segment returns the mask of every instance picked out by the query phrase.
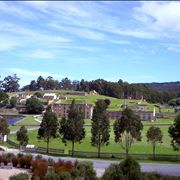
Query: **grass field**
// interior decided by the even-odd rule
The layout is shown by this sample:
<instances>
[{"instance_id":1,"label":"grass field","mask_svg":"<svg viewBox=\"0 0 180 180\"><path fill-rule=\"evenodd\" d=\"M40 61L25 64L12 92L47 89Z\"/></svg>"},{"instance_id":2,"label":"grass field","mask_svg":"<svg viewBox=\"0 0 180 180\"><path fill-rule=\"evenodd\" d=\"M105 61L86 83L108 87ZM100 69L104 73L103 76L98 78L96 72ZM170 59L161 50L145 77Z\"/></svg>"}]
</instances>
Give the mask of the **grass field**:
<instances>
[{"instance_id":1,"label":"grass field","mask_svg":"<svg viewBox=\"0 0 180 180\"><path fill-rule=\"evenodd\" d=\"M21 120L15 123L14 126L10 126L10 131L11 131L19 130L20 128L19 124L20 126L20 124L23 125L21 124L25 125L29 125L24 127L29 128L35 127L30 125L39 125L40 123L39 122L34 120L34 115L26 115L24 116L26 117Z\"/></svg>"},{"instance_id":2,"label":"grass field","mask_svg":"<svg viewBox=\"0 0 180 180\"><path fill-rule=\"evenodd\" d=\"M176 151L174 151L170 145L170 138L168 134L168 126L162 126L160 127L163 132L163 142L162 144L158 144L157 147L156 153L163 154L176 154L180 155L180 152ZM144 128L142 132L142 141L140 142L135 142L132 147L130 151L130 153L152 153L152 148L151 144L147 143L146 140L146 135L147 129L150 127L144 126ZM97 151L97 148L96 147L92 147L90 143L91 139L91 127L89 126L84 128L87 130L86 131L86 137L82 142L81 144L77 143L75 145L75 150L83 151L87 151L93 152ZM124 152L120 144L116 144L114 141L114 139L113 130L111 126L111 131L110 142L109 146L106 146L102 147L102 152L114 152L118 153L119 152ZM55 138L57 139L52 139L50 142L50 147L53 148L60 148L65 149L65 153L67 153L69 149L70 151L71 149L71 144L72 143L68 142L66 147L61 141L60 138ZM28 132L29 138L30 139L29 144L34 144L38 146L46 146L45 142L42 140L38 140L37 137L37 130L33 130ZM11 135L10 138L11 140L16 141L16 137L15 135Z\"/></svg>"}]
</instances>

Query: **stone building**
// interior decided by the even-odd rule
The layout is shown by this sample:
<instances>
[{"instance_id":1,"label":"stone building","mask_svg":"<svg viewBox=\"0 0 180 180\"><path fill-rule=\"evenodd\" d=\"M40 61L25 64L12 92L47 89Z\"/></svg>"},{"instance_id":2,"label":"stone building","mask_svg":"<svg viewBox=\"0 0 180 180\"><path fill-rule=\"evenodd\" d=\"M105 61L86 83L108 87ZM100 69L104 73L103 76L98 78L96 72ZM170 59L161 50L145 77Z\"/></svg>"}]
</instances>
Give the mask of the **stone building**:
<instances>
[{"instance_id":1,"label":"stone building","mask_svg":"<svg viewBox=\"0 0 180 180\"><path fill-rule=\"evenodd\" d=\"M53 104L52 107L52 111L56 113L58 117L66 117L67 119L68 115L68 111L70 107L70 104L67 104L59 103L57 104ZM75 106L77 109L82 111L84 119L90 119L92 118L93 110L93 104L75 104Z\"/></svg>"},{"instance_id":2,"label":"stone building","mask_svg":"<svg viewBox=\"0 0 180 180\"><path fill-rule=\"evenodd\" d=\"M138 115L139 115L142 120L147 121L153 121L155 120L155 116L154 116L153 112L147 111L133 111ZM122 111L108 110L107 112L110 119L116 120L121 118L122 114Z\"/></svg>"}]
</instances>

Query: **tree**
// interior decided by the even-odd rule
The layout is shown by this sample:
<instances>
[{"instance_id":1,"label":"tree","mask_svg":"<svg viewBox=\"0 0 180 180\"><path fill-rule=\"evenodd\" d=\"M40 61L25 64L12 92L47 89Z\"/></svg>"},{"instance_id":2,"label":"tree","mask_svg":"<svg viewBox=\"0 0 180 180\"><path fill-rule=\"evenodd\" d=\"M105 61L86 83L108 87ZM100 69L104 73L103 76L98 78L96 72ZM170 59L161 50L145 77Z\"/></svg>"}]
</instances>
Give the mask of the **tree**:
<instances>
[{"instance_id":1,"label":"tree","mask_svg":"<svg viewBox=\"0 0 180 180\"><path fill-rule=\"evenodd\" d=\"M34 98L30 98L26 100L26 108L28 113L33 114L38 114L43 113L41 112L45 109L44 108L41 101L38 99Z\"/></svg>"},{"instance_id":2,"label":"tree","mask_svg":"<svg viewBox=\"0 0 180 180\"><path fill-rule=\"evenodd\" d=\"M21 126L21 129L20 127L19 131L16 132L17 139L19 142L20 146L26 146L28 144L29 138L27 132L28 132L26 128L24 127L26 126Z\"/></svg>"},{"instance_id":3,"label":"tree","mask_svg":"<svg viewBox=\"0 0 180 180\"><path fill-rule=\"evenodd\" d=\"M126 157L128 157L129 150L131 146L135 139L136 140L141 141L141 130L143 129L143 125L139 116L134 113L131 109L127 108L122 112L122 114L121 118L115 121L114 126L115 142L118 143L118 142L122 144L123 136L126 140L126 142L127 146L123 146L125 147L126 154Z\"/></svg>"},{"instance_id":4,"label":"tree","mask_svg":"<svg viewBox=\"0 0 180 180\"><path fill-rule=\"evenodd\" d=\"M74 145L77 141L78 142L80 143L83 138L85 138L85 130L83 126L84 126L84 120L82 112L76 108L75 104L75 100L73 100L70 106L68 113L68 118L62 118L62 120L60 122L60 127L59 131L62 137L62 142L66 144L67 141L71 141L72 145L72 156L74 156Z\"/></svg>"},{"instance_id":5,"label":"tree","mask_svg":"<svg viewBox=\"0 0 180 180\"><path fill-rule=\"evenodd\" d=\"M171 143L171 144L174 149L175 150L179 150L180 146L180 114L178 114L174 121L174 123L169 127L169 131L168 131L171 138L172 138Z\"/></svg>"},{"instance_id":6,"label":"tree","mask_svg":"<svg viewBox=\"0 0 180 180\"><path fill-rule=\"evenodd\" d=\"M47 144L47 153L49 153L49 143L51 138L56 138L57 136L58 122L57 116L56 115L51 109L51 105L49 105L46 109L46 111L43 116L42 123L41 121L40 127L38 131L38 138L41 139L43 138Z\"/></svg>"},{"instance_id":7,"label":"tree","mask_svg":"<svg viewBox=\"0 0 180 180\"><path fill-rule=\"evenodd\" d=\"M0 136L2 137L2 141L3 143L4 136L9 134L10 131L7 120L5 117L0 116Z\"/></svg>"},{"instance_id":8,"label":"tree","mask_svg":"<svg viewBox=\"0 0 180 180\"><path fill-rule=\"evenodd\" d=\"M96 104L93 111L92 123L91 134L92 132L91 142L92 146L96 146L98 149L98 157L100 157L100 154L101 146L106 145L106 147L109 143L110 133L110 128L109 119L106 109L107 111L108 104L103 100L98 100L96 103Z\"/></svg>"},{"instance_id":9,"label":"tree","mask_svg":"<svg viewBox=\"0 0 180 180\"><path fill-rule=\"evenodd\" d=\"M37 84L35 80L33 80L30 82L29 89L30 91L34 91L37 90Z\"/></svg>"},{"instance_id":10,"label":"tree","mask_svg":"<svg viewBox=\"0 0 180 180\"><path fill-rule=\"evenodd\" d=\"M0 102L1 102L6 100L10 97L6 94L7 93L2 90L0 90Z\"/></svg>"},{"instance_id":11,"label":"tree","mask_svg":"<svg viewBox=\"0 0 180 180\"><path fill-rule=\"evenodd\" d=\"M20 86L18 82L19 82L20 78L19 79L15 73L13 76L10 76L10 75L4 78L3 83L2 84L5 91L6 92L14 92L18 91L19 87Z\"/></svg>"},{"instance_id":12,"label":"tree","mask_svg":"<svg viewBox=\"0 0 180 180\"><path fill-rule=\"evenodd\" d=\"M12 108L14 108L16 106L17 102L17 98L15 97L11 97L10 102Z\"/></svg>"},{"instance_id":13,"label":"tree","mask_svg":"<svg viewBox=\"0 0 180 180\"><path fill-rule=\"evenodd\" d=\"M163 135L161 129L158 127L151 126L148 130L146 135L147 139L147 142L150 142L153 146L153 158L155 158L155 150L157 143L162 143L162 139Z\"/></svg>"}]
</instances>

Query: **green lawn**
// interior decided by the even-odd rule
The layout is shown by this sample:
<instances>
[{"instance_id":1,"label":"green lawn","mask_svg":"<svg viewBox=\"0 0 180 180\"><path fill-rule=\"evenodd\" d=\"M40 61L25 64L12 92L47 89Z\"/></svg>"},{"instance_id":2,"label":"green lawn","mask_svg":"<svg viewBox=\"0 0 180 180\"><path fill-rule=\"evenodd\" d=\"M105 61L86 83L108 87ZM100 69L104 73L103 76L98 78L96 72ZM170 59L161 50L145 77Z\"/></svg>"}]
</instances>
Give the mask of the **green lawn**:
<instances>
[{"instance_id":1,"label":"green lawn","mask_svg":"<svg viewBox=\"0 0 180 180\"><path fill-rule=\"evenodd\" d=\"M18 125L23 125L21 124L25 125L29 125L24 127L29 128L35 127L30 125L39 125L40 123L34 120L34 115L25 115L25 118L22 119L14 124L14 126L10 126L10 130L13 131L17 130L21 127Z\"/></svg>"},{"instance_id":2,"label":"green lawn","mask_svg":"<svg viewBox=\"0 0 180 180\"><path fill-rule=\"evenodd\" d=\"M170 145L170 138L168 134L168 126L163 126L161 127L160 127L163 132L163 143L157 146L157 151L155 152L162 154L176 154L180 155L180 152L176 151L174 151ZM142 132L142 141L140 142L135 142L132 147L130 151L130 153L152 153L152 148L151 144L147 143L145 134L146 136L147 129L150 127L145 126ZM84 151L90 151L94 152L97 151L97 148L90 145L91 137L91 127L85 127L86 131L86 137L82 142L81 144L75 144L75 150ZM120 144L116 144L114 141L114 137L112 128L111 126L111 131L110 142L109 146L106 146L102 147L102 152L124 152ZM71 144L72 143L68 142L66 147L61 141L60 138L57 138L50 141L50 147L53 148L60 148L65 149L65 153L68 153L68 150L71 150ZM38 140L37 137L37 130L33 130L35 131L29 131L28 134L30 139L29 144L34 144L38 146L46 146L45 142L42 140ZM10 136L10 139L16 141L16 137L17 136L14 135Z\"/></svg>"}]
</instances>

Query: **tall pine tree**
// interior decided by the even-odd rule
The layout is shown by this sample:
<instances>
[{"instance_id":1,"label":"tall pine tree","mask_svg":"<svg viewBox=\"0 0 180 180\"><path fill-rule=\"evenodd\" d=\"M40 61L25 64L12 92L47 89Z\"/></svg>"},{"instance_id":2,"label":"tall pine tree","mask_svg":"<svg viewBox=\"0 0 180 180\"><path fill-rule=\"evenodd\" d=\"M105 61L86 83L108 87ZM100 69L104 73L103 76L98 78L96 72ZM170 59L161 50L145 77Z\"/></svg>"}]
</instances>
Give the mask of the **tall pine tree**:
<instances>
[{"instance_id":1,"label":"tall pine tree","mask_svg":"<svg viewBox=\"0 0 180 180\"><path fill-rule=\"evenodd\" d=\"M62 142L66 144L68 142L66 141L71 141L72 145L72 156L74 156L74 146L76 142L79 142L79 144L84 137L85 139L85 130L83 126L84 126L84 120L82 112L76 108L75 104L75 100L73 100L70 106L68 113L68 118L62 118L62 119L60 123L60 127L59 131L62 137Z\"/></svg>"},{"instance_id":2,"label":"tall pine tree","mask_svg":"<svg viewBox=\"0 0 180 180\"><path fill-rule=\"evenodd\" d=\"M42 123L41 121L40 127L38 131L38 138L41 139L43 138L47 144L47 154L49 151L49 142L51 138L55 138L57 133L58 127L59 123L58 125L58 120L56 114L51 110L51 106L49 105L46 109L46 111L43 116Z\"/></svg>"},{"instance_id":3,"label":"tall pine tree","mask_svg":"<svg viewBox=\"0 0 180 180\"><path fill-rule=\"evenodd\" d=\"M96 103L96 104L93 111L92 123L91 134L92 132L91 142L92 146L96 146L98 149L98 157L100 157L101 146L110 144L109 143L110 133L110 129L109 118L106 110L109 104L104 100L98 100Z\"/></svg>"}]
</instances>

